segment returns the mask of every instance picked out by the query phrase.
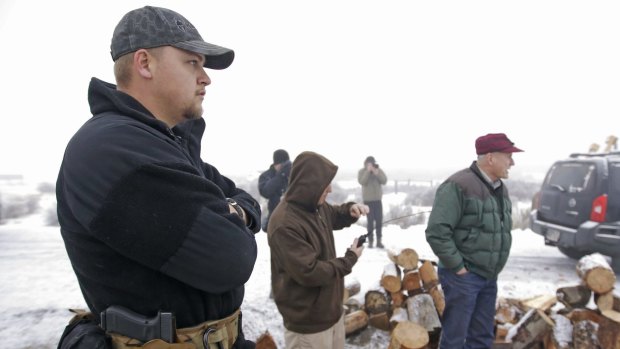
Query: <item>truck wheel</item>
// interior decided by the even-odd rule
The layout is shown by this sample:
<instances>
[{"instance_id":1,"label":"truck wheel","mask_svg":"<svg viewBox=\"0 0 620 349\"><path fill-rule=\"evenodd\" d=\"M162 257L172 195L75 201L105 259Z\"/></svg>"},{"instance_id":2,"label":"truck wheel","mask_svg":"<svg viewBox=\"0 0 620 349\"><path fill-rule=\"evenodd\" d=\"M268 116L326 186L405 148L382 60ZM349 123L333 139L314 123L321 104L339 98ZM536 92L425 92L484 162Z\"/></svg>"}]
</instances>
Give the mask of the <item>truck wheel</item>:
<instances>
[{"instance_id":1,"label":"truck wheel","mask_svg":"<svg viewBox=\"0 0 620 349\"><path fill-rule=\"evenodd\" d=\"M569 257L570 258L577 260L588 254L589 253L581 251L570 247L567 247L557 246L560 252Z\"/></svg>"}]
</instances>

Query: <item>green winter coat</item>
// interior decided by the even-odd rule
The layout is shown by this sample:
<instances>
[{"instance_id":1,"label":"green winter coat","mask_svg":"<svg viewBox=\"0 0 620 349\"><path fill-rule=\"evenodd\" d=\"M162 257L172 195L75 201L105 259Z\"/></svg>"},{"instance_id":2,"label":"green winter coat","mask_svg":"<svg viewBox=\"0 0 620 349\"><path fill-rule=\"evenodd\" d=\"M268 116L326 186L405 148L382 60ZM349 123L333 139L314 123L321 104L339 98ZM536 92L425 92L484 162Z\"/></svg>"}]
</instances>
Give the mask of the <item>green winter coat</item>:
<instances>
[{"instance_id":1,"label":"green winter coat","mask_svg":"<svg viewBox=\"0 0 620 349\"><path fill-rule=\"evenodd\" d=\"M485 180L475 162L470 167L454 174L441 184L436 193L435 199L426 230L426 238L434 253L438 256L440 265L456 272L464 267L468 270L488 279L496 279L506 263L508 258L512 239L511 235L512 223L511 212L512 208L507 189L503 182L497 189L493 189L489 183Z\"/></svg>"}]
</instances>

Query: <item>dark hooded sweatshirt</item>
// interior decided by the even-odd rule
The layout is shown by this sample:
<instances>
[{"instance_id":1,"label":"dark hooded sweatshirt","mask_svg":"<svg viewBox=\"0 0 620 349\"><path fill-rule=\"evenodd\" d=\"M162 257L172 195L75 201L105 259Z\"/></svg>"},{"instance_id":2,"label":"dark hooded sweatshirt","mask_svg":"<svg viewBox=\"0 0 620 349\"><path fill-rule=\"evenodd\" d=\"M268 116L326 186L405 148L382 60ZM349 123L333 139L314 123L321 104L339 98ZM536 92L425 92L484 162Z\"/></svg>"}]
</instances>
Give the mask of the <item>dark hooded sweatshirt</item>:
<instances>
[{"instance_id":1,"label":"dark hooded sweatshirt","mask_svg":"<svg viewBox=\"0 0 620 349\"><path fill-rule=\"evenodd\" d=\"M68 143L57 181L58 217L67 252L88 307L97 315L111 305L120 305L149 317L161 310L175 313L178 328L193 326L205 321L223 318L240 308L244 295L244 284L250 277L257 255L257 248L253 232L260 231L260 209L258 203L248 194L200 158L200 142L205 126L204 119L187 121L171 129L158 120L135 99L117 90L114 85L92 78L88 96L93 117L82 126ZM230 214L226 197L235 199L252 219L249 229L236 214Z\"/></svg>"},{"instance_id":2,"label":"dark hooded sweatshirt","mask_svg":"<svg viewBox=\"0 0 620 349\"><path fill-rule=\"evenodd\" d=\"M340 205L323 204L318 207L318 202L323 192L336 175L337 167L327 159L320 155L312 152L303 152L295 159L292 168L289 186L283 200L275 209L271 217L268 229L268 239L271 251L271 270L274 299L287 329L299 333L315 333L328 329L340 319L343 309L344 276L350 273L357 260L357 256L352 250L347 250L344 257L337 258L336 253L333 232L349 226L357 220L349 212L352 202Z\"/></svg>"}]
</instances>

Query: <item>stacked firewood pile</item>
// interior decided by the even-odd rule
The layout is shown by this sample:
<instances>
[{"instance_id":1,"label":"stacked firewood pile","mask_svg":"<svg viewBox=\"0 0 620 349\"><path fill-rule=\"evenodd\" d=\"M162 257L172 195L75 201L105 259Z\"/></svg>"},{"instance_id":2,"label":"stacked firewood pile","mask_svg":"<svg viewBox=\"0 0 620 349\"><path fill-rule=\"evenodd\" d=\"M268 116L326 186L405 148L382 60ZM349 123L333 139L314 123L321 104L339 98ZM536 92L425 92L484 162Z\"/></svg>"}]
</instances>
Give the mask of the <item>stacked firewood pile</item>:
<instances>
[{"instance_id":1,"label":"stacked firewood pile","mask_svg":"<svg viewBox=\"0 0 620 349\"><path fill-rule=\"evenodd\" d=\"M620 349L620 299L612 293L616 280L615 275L604 257L599 254L584 256L577 264L576 270L583 283L577 285L559 288L555 295L543 295L527 300L498 298L496 317L496 340L493 348L574 349ZM445 305L434 262L427 260L420 260L414 249L406 248L398 251L388 250L388 260L377 285L370 287L364 295L362 304L359 295L362 286L355 280L347 282L345 293L345 329L347 337L355 335L369 326L391 333L388 349L437 349L441 330L440 319Z\"/></svg>"},{"instance_id":2,"label":"stacked firewood pile","mask_svg":"<svg viewBox=\"0 0 620 349\"><path fill-rule=\"evenodd\" d=\"M579 285L558 288L555 295L543 295L529 300L521 301L513 299L499 299L496 316L497 335L495 348L594 349L620 349L620 299L613 293L616 280L614 273L604 257L599 254L592 254L579 259L575 270L582 281Z\"/></svg>"},{"instance_id":3,"label":"stacked firewood pile","mask_svg":"<svg viewBox=\"0 0 620 349\"><path fill-rule=\"evenodd\" d=\"M390 332L390 338L389 349L407 349L430 348L436 347L441 329L440 318L444 308L444 298L439 283L435 266L430 260L420 260L416 251L410 248L405 248L401 250L388 250L388 259L378 284L368 289L364 296L364 303L360 304L357 297L353 297L360 292L360 284L355 281L347 284L345 294L345 328L347 336L358 333L369 325Z\"/></svg>"}]
</instances>

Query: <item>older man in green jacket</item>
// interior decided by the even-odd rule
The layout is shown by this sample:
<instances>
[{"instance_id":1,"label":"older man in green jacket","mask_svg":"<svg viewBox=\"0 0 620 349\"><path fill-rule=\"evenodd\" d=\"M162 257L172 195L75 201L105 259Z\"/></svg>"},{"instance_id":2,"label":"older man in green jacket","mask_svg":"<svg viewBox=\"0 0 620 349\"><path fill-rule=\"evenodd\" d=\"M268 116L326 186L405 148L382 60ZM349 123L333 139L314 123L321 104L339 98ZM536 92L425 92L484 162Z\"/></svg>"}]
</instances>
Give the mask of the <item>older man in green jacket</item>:
<instances>
[{"instance_id":1,"label":"older man in green jacket","mask_svg":"<svg viewBox=\"0 0 620 349\"><path fill-rule=\"evenodd\" d=\"M426 239L439 260L438 267L439 278L445 297L446 306L442 316L442 332L440 342L440 349L456 349L491 348L494 338L493 329L497 288L497 278L507 261L511 245L512 207L507 188L501 179L508 179L508 171L514 164L512 153L521 151L502 132L479 137L475 142L478 158L471 166L452 175L438 188L426 231Z\"/></svg>"}]
</instances>

